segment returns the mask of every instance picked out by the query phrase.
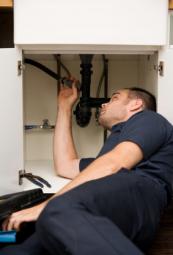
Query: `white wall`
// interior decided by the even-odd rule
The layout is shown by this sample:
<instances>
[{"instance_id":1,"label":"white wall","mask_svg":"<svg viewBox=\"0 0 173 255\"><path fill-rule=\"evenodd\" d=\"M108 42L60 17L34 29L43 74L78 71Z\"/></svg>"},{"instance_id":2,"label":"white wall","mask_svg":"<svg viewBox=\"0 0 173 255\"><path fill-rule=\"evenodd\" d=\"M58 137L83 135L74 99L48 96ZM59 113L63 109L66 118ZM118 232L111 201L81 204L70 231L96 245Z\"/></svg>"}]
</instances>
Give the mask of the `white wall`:
<instances>
[{"instance_id":1,"label":"white wall","mask_svg":"<svg viewBox=\"0 0 173 255\"><path fill-rule=\"evenodd\" d=\"M139 81L140 87L144 88L144 89L148 90L152 93L157 97L157 92L158 74L157 66L158 60L158 54L156 53L152 55L140 56L139 61Z\"/></svg>"}]
</instances>

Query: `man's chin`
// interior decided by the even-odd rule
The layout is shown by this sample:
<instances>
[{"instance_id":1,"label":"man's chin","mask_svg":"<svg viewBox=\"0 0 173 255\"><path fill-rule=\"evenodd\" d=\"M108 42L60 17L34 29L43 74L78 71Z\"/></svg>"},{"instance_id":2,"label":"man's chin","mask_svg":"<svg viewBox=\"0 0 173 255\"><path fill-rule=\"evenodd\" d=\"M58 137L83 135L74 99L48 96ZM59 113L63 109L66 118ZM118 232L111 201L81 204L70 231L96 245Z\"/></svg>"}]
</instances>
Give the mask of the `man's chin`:
<instances>
[{"instance_id":1,"label":"man's chin","mask_svg":"<svg viewBox=\"0 0 173 255\"><path fill-rule=\"evenodd\" d=\"M107 126L105 120L100 116L98 120L98 124L105 128L107 128Z\"/></svg>"}]
</instances>

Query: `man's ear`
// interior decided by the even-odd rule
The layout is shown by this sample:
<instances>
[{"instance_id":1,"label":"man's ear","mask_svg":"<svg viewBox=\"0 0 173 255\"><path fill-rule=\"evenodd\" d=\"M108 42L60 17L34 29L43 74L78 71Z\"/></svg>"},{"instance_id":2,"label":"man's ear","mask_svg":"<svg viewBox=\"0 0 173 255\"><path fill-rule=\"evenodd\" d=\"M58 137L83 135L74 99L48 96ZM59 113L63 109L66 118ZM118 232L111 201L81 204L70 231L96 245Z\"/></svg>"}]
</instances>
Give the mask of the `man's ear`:
<instances>
[{"instance_id":1,"label":"man's ear","mask_svg":"<svg viewBox=\"0 0 173 255\"><path fill-rule=\"evenodd\" d=\"M139 110L143 108L143 100L139 98L134 98L136 99L132 99L130 103L130 111L133 112Z\"/></svg>"}]
</instances>

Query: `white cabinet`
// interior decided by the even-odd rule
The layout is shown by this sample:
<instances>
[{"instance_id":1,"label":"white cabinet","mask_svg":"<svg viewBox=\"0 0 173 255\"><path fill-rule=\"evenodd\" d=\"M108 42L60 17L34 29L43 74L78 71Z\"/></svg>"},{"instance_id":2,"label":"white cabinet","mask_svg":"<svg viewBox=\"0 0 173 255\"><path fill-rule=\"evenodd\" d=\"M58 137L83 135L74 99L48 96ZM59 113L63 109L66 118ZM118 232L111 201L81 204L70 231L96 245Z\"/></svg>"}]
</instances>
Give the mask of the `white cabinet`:
<instances>
[{"instance_id":1,"label":"white cabinet","mask_svg":"<svg viewBox=\"0 0 173 255\"><path fill-rule=\"evenodd\" d=\"M23 84L22 81L22 75L17 76L17 64L18 58L16 55L12 69L7 68L8 73L2 73L1 78L5 75L4 80L11 78L13 79L13 86L15 86L17 95L13 98L7 96L3 100L3 107L8 103L12 103L12 109L16 109L14 106L17 99L22 103L17 108L21 115L16 115L16 122L11 121L10 125L4 126L5 136L3 132L2 137L6 142L7 149L13 137L13 145L16 149L14 154L10 154L2 147L4 158L4 168L14 175L5 175L6 184L13 181L12 176L18 182L18 171L23 168L28 172L41 176L51 183L53 189L44 188L44 192L55 192L69 181L56 176L53 167L53 155L52 150L53 134L53 130L24 130L24 125L41 125L43 119L48 119L51 125L55 124L57 108L57 81L35 67L30 65L26 64L23 73ZM117 54L105 55L108 60L109 72L108 97L116 90L124 87L139 86L147 89L156 95L157 89L158 71L154 68L158 60L158 53L150 52L150 55L146 54ZM89 156L96 156L103 143L103 129L96 123L94 115L95 111L93 110L92 120L86 128L82 128L77 125L73 115L73 130L75 142L79 157ZM91 85L91 96L96 98L96 92L103 67L102 55L95 55L92 62L93 66L92 69L93 71ZM61 62L69 69L72 74L80 80L80 58L78 54L61 54ZM27 54L23 53L23 58L30 58L43 64L56 72L57 68L55 59L52 54ZM25 189L37 187L24 178L22 186L18 188ZM21 165L16 164L9 165L10 160L20 159ZM7 117L11 120L11 114L6 111L3 122L5 124ZM25 146L18 151L19 142ZM12 134L17 127L18 136ZM8 59L14 55L9 52ZM66 74L61 69L61 75L64 76ZM103 87L100 95L103 96ZM15 74L14 79L10 73ZM5 57L2 53L2 58L5 59ZM15 187L17 189L17 183Z\"/></svg>"},{"instance_id":2,"label":"white cabinet","mask_svg":"<svg viewBox=\"0 0 173 255\"><path fill-rule=\"evenodd\" d=\"M22 58L12 52L17 49L7 51L3 49L0 53L2 59L1 68L3 71L0 76L2 80L3 92L1 95L1 142L1 153L0 168L2 178L1 181L1 193L7 193L19 189L27 189L37 187L24 178L22 186L18 186L18 171L23 168L28 172L41 176L51 183L53 189L44 188L44 192L54 192L59 189L69 181L56 176L53 167L52 147L53 137L53 130L24 130L24 125L41 125L43 119L49 119L51 125L55 124L57 108L57 81L33 66L26 64L23 73L23 83L22 80L22 75L18 76L17 71L17 61ZM109 76L108 97L116 90L125 87L138 86L146 89L155 94L158 100L158 110L164 115L173 123L171 111L171 80L167 79L167 75L171 75L171 65L166 69L167 60L172 61L172 51L169 59L162 57L160 51L149 55L139 54L117 54L107 55L109 70ZM93 111L93 115L91 121L87 128L82 128L77 125L73 115L73 130L75 142L79 156L96 156L103 143L103 129L96 124ZM101 55L95 55L93 61L93 72L91 86L91 96L95 97L103 66ZM75 77L80 80L80 59L79 55L61 54L62 61ZM27 57L35 60L56 71L56 62L52 54L23 54L23 58ZM156 67L158 64L158 59L165 61L165 72L163 77L160 76ZM10 65L4 63L8 60L10 60ZM103 88L101 94L103 97Z\"/></svg>"},{"instance_id":3,"label":"white cabinet","mask_svg":"<svg viewBox=\"0 0 173 255\"><path fill-rule=\"evenodd\" d=\"M21 45L23 49L64 50L92 50L94 46L95 50L110 49L111 46L113 50L117 46L151 46L166 45L168 0L165 0L117 0L89 0L85 1L75 0L27 0L14 0L14 14L15 28L14 32L15 44Z\"/></svg>"},{"instance_id":4,"label":"white cabinet","mask_svg":"<svg viewBox=\"0 0 173 255\"><path fill-rule=\"evenodd\" d=\"M2 90L0 97L1 128L0 137L1 144L0 149L0 173L2 177L0 181L0 194L37 187L25 179L22 186L18 186L18 172L21 168L47 179L52 185L52 189L45 188L44 192L55 192L69 181L56 176L53 167L52 147L53 135L53 130L24 130L24 125L41 125L44 118L48 119L51 125L55 124L57 108L57 81L33 66L26 64L22 74L18 76L17 69L18 61L24 58L29 58L39 62L57 73L57 63L53 54L61 54L61 60L74 76L80 80L80 59L79 54L94 53L93 70L91 85L91 96L95 98L100 76L103 68L102 53L108 60L109 77L108 84L108 97L117 89L125 87L138 86L148 90L156 96L158 104L158 111L166 117L173 123L172 106L172 81L173 51L172 46L160 46L166 44L167 19L168 17L167 0L159 0L105 1L91 1L83 2L76 0L71 1L21 0L14 0L15 22L15 37L16 49L0 49L0 82ZM73 115L73 133L79 157L88 156L96 156L103 143L103 129L96 124L94 112L89 126L83 129L76 124L75 118ZM158 72L160 61L163 61L163 76ZM61 69L61 76L66 75ZM169 34L170 42L173 34ZM103 88L100 95L103 96Z\"/></svg>"},{"instance_id":5,"label":"white cabinet","mask_svg":"<svg viewBox=\"0 0 173 255\"><path fill-rule=\"evenodd\" d=\"M21 59L21 52L18 52L17 49L0 49L0 86L1 90L0 97L0 147L0 195L6 193L13 192L22 188L18 184L18 170L23 169L24 165L23 148L23 97L22 80L22 76L18 76L18 71L17 64Z\"/></svg>"}]
</instances>

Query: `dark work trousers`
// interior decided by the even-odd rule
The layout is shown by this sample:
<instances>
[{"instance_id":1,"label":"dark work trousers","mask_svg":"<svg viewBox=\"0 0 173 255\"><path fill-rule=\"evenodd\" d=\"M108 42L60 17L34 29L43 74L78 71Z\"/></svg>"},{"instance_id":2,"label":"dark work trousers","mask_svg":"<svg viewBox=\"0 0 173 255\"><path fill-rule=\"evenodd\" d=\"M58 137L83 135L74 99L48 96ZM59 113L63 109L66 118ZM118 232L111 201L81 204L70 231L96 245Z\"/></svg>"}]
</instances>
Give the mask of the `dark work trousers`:
<instances>
[{"instance_id":1,"label":"dark work trousers","mask_svg":"<svg viewBox=\"0 0 173 255\"><path fill-rule=\"evenodd\" d=\"M150 178L141 176L134 171L123 169L117 173L103 178L87 182L64 194L51 200L41 214L36 225L36 232L22 244L5 248L0 251L0 255L54 255L68 254L77 255L141 255L143 250L148 247L153 238L159 222L161 213L166 205L166 193L161 185Z\"/></svg>"}]
</instances>

